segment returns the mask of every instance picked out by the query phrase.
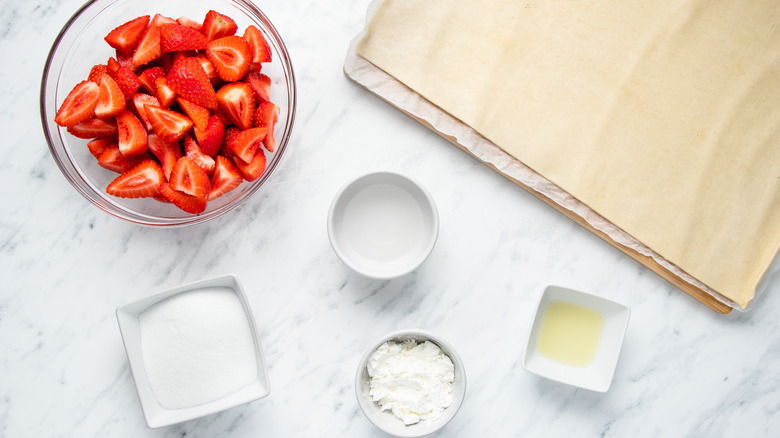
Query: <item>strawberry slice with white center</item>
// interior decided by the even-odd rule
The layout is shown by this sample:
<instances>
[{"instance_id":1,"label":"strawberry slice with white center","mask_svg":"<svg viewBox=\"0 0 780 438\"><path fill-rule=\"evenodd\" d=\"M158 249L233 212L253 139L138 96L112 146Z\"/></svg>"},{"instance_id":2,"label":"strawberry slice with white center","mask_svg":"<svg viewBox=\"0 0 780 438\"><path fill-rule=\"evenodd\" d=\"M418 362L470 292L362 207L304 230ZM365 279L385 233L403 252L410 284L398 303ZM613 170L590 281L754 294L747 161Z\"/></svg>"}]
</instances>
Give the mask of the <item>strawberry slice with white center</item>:
<instances>
[{"instance_id":1,"label":"strawberry slice with white center","mask_svg":"<svg viewBox=\"0 0 780 438\"><path fill-rule=\"evenodd\" d=\"M255 93L258 102L270 100L270 96L271 78L264 74L259 72L250 72L245 78L245 82L248 83Z\"/></svg>"},{"instance_id":2,"label":"strawberry slice with white center","mask_svg":"<svg viewBox=\"0 0 780 438\"><path fill-rule=\"evenodd\" d=\"M253 181L262 175L266 166L266 158L262 148L258 148L250 162L244 163L241 159L235 158L233 161L235 165L239 170L245 180L249 181Z\"/></svg>"},{"instance_id":3,"label":"strawberry slice with white center","mask_svg":"<svg viewBox=\"0 0 780 438\"><path fill-rule=\"evenodd\" d=\"M152 197L160 193L160 186L165 182L163 173L161 167L154 160L147 159L142 161L124 173L120 175L109 184L106 189L107 193L117 197L130 198Z\"/></svg>"},{"instance_id":4,"label":"strawberry slice with white center","mask_svg":"<svg viewBox=\"0 0 780 438\"><path fill-rule=\"evenodd\" d=\"M214 40L209 43L206 48L206 54L214 65L220 78L229 82L237 81L243 77L248 71L253 57L252 50L246 40L238 36L233 35Z\"/></svg>"},{"instance_id":5,"label":"strawberry slice with white center","mask_svg":"<svg viewBox=\"0 0 780 438\"><path fill-rule=\"evenodd\" d=\"M98 159L105 150L110 147L116 147L118 148L116 139L112 137L102 137L88 142L87 146L91 154L97 159Z\"/></svg>"},{"instance_id":6,"label":"strawberry slice with white center","mask_svg":"<svg viewBox=\"0 0 780 438\"><path fill-rule=\"evenodd\" d=\"M93 118L80 123L77 125L67 128L68 132L78 138L85 139L92 139L112 136L117 134L117 126L114 119L110 119L104 120L96 118Z\"/></svg>"},{"instance_id":7,"label":"strawberry slice with white center","mask_svg":"<svg viewBox=\"0 0 780 438\"><path fill-rule=\"evenodd\" d=\"M210 181L210 190L207 199L211 201L238 187L243 181L243 177L235 165L228 159L218 154L215 161L215 168Z\"/></svg>"},{"instance_id":8,"label":"strawberry slice with white center","mask_svg":"<svg viewBox=\"0 0 780 438\"><path fill-rule=\"evenodd\" d=\"M253 120L255 109L255 98L254 93L248 84L240 82L236 82L227 84L221 87L216 96L220 108L228 117L233 124L241 130L245 130L253 127Z\"/></svg>"},{"instance_id":9,"label":"strawberry slice with white center","mask_svg":"<svg viewBox=\"0 0 780 438\"><path fill-rule=\"evenodd\" d=\"M126 110L116 117L117 128L118 132L118 145L122 155L127 156L139 155L148 150L147 143L147 132L142 123L135 115Z\"/></svg>"},{"instance_id":10,"label":"strawberry slice with white center","mask_svg":"<svg viewBox=\"0 0 780 438\"><path fill-rule=\"evenodd\" d=\"M155 81L157 78L166 76L165 70L159 66L155 66L142 71L138 76L138 78L141 82L143 87L151 94L156 95L157 93Z\"/></svg>"},{"instance_id":11,"label":"strawberry slice with white center","mask_svg":"<svg viewBox=\"0 0 780 438\"><path fill-rule=\"evenodd\" d=\"M258 127L242 131L230 136L225 140L225 147L229 153L246 163L251 162L260 145L267 133L267 129Z\"/></svg>"},{"instance_id":12,"label":"strawberry slice with white center","mask_svg":"<svg viewBox=\"0 0 780 438\"><path fill-rule=\"evenodd\" d=\"M74 87L66 97L56 114L54 120L59 125L65 127L70 127L78 124L95 116L94 110L98 102L100 93L100 88L98 84L90 81L82 81Z\"/></svg>"},{"instance_id":13,"label":"strawberry slice with white center","mask_svg":"<svg viewBox=\"0 0 780 438\"><path fill-rule=\"evenodd\" d=\"M140 66L159 58L163 55L160 45L160 31L159 26L168 23L175 23L176 21L171 18L156 14L151 20L133 53L132 61L135 66Z\"/></svg>"},{"instance_id":14,"label":"strawberry slice with white center","mask_svg":"<svg viewBox=\"0 0 780 438\"><path fill-rule=\"evenodd\" d=\"M201 32L205 35L207 39L211 41L223 37L233 35L237 32L238 27L234 20L227 16L219 13L211 9L206 15L202 24Z\"/></svg>"},{"instance_id":15,"label":"strawberry slice with white center","mask_svg":"<svg viewBox=\"0 0 780 438\"><path fill-rule=\"evenodd\" d=\"M153 105L145 105L145 112L154 132L163 140L167 142L175 142L181 139L193 126L193 122L188 118L180 113Z\"/></svg>"},{"instance_id":16,"label":"strawberry slice with white center","mask_svg":"<svg viewBox=\"0 0 780 438\"><path fill-rule=\"evenodd\" d=\"M206 209L207 203L207 199L204 197L198 197L187 194L171 188L170 184L163 183L160 187L160 192L163 197L182 210L194 214L202 213Z\"/></svg>"},{"instance_id":17,"label":"strawberry slice with white center","mask_svg":"<svg viewBox=\"0 0 780 438\"><path fill-rule=\"evenodd\" d=\"M269 101L261 101L256 110L254 123L256 127L261 127L267 130L267 134L263 140L263 144L269 152L273 152L275 148L274 127L278 120L279 109L276 105Z\"/></svg>"},{"instance_id":18,"label":"strawberry slice with white center","mask_svg":"<svg viewBox=\"0 0 780 438\"><path fill-rule=\"evenodd\" d=\"M252 52L252 63L263 63L272 61L272 54L270 46L259 29L253 25L249 25L245 30L243 37L250 45Z\"/></svg>"},{"instance_id":19,"label":"strawberry slice with white center","mask_svg":"<svg viewBox=\"0 0 780 438\"><path fill-rule=\"evenodd\" d=\"M168 85L166 77L160 77L155 80L155 84L157 91L157 96L161 107L167 108L171 106L174 102L177 95L175 91Z\"/></svg>"},{"instance_id":20,"label":"strawberry slice with white center","mask_svg":"<svg viewBox=\"0 0 780 438\"><path fill-rule=\"evenodd\" d=\"M199 167L196 163L184 155L178 160L174 166L169 179L169 184L172 189L199 198L206 199L210 188L210 181L208 176L204 170Z\"/></svg>"},{"instance_id":21,"label":"strawberry slice with white center","mask_svg":"<svg viewBox=\"0 0 780 438\"><path fill-rule=\"evenodd\" d=\"M132 107L134 107L137 114L143 122L145 126L147 131L152 131L152 126L148 119L146 112L145 106L148 105L161 106L159 100L154 96L143 93L135 93L131 99Z\"/></svg>"},{"instance_id":22,"label":"strawberry slice with white center","mask_svg":"<svg viewBox=\"0 0 780 438\"><path fill-rule=\"evenodd\" d=\"M121 88L109 74L105 73L101 76L100 85L100 92L98 102L95 108L95 114L100 119L113 118L126 109L126 98Z\"/></svg>"},{"instance_id":23,"label":"strawberry slice with white center","mask_svg":"<svg viewBox=\"0 0 780 438\"><path fill-rule=\"evenodd\" d=\"M110 46L126 54L131 54L142 38L149 22L150 16L144 15L129 21L112 30L104 39Z\"/></svg>"},{"instance_id":24,"label":"strawberry slice with white center","mask_svg":"<svg viewBox=\"0 0 780 438\"><path fill-rule=\"evenodd\" d=\"M193 103L208 109L218 109L218 104L213 86L200 60L196 57L181 57L175 61L167 76L167 83L175 92L183 98Z\"/></svg>"},{"instance_id":25,"label":"strawberry slice with white center","mask_svg":"<svg viewBox=\"0 0 780 438\"><path fill-rule=\"evenodd\" d=\"M190 159L209 175L213 173L215 165L215 160L211 157L204 154L194 138L190 135L186 135L184 138L184 142L185 156Z\"/></svg>"},{"instance_id":26,"label":"strawberry slice with white center","mask_svg":"<svg viewBox=\"0 0 780 438\"><path fill-rule=\"evenodd\" d=\"M209 117L206 129L202 130L195 126L193 127L193 131L200 147L203 153L212 157L218 154L222 146L225 134L225 125L221 116L217 114L213 114Z\"/></svg>"},{"instance_id":27,"label":"strawberry slice with white center","mask_svg":"<svg viewBox=\"0 0 780 438\"><path fill-rule=\"evenodd\" d=\"M155 133L150 133L148 136L148 147L151 152L159 161L167 182L170 178L173 168L181 156L181 152L179 144L176 142L167 142L163 140Z\"/></svg>"}]
</instances>

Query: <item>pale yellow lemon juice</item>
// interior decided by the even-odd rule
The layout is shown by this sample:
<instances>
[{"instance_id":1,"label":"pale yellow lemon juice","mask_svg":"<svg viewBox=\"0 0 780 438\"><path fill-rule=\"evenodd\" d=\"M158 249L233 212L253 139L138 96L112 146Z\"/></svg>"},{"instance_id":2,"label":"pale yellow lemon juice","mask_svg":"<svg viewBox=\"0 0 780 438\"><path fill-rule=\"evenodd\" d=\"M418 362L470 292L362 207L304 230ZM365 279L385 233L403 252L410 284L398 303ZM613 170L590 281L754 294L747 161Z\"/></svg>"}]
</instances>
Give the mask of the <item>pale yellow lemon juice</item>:
<instances>
[{"instance_id":1,"label":"pale yellow lemon juice","mask_svg":"<svg viewBox=\"0 0 780 438\"><path fill-rule=\"evenodd\" d=\"M592 363L596 355L602 335L604 324L604 318L601 312L583 305L563 300L556 300L549 303L542 319L537 340L537 349L540 354L550 359L570 366L585 367Z\"/></svg>"}]
</instances>

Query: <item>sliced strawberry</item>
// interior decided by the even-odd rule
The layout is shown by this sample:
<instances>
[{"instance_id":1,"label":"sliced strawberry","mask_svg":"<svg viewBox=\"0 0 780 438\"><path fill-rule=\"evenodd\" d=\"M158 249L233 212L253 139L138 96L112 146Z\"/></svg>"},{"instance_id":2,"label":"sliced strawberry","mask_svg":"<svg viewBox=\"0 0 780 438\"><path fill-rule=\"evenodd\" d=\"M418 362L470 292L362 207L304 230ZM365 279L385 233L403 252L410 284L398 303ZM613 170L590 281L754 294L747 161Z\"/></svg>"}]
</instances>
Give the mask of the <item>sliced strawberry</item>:
<instances>
[{"instance_id":1,"label":"sliced strawberry","mask_svg":"<svg viewBox=\"0 0 780 438\"><path fill-rule=\"evenodd\" d=\"M95 114L100 119L113 118L125 110L126 106L126 101L124 93L117 83L111 77L108 73L104 73L101 79L100 86L100 92L98 102L95 108Z\"/></svg>"},{"instance_id":2,"label":"sliced strawberry","mask_svg":"<svg viewBox=\"0 0 780 438\"><path fill-rule=\"evenodd\" d=\"M189 213L196 214L202 213L206 208L207 202L205 197L200 197L192 196L182 192L172 189L169 184L164 183L160 187L160 194L180 209Z\"/></svg>"},{"instance_id":3,"label":"sliced strawberry","mask_svg":"<svg viewBox=\"0 0 780 438\"><path fill-rule=\"evenodd\" d=\"M74 126L82 122L95 116L94 109L98 102L100 92L100 88L96 83L89 81L82 81L74 87L67 96L58 110L54 120L58 125L66 127Z\"/></svg>"},{"instance_id":4,"label":"sliced strawberry","mask_svg":"<svg viewBox=\"0 0 780 438\"><path fill-rule=\"evenodd\" d=\"M214 40L209 43L206 49L206 54L214 65L220 78L226 81L232 82L240 79L247 73L252 62L252 50L246 40L238 36L233 35Z\"/></svg>"},{"instance_id":5,"label":"sliced strawberry","mask_svg":"<svg viewBox=\"0 0 780 438\"><path fill-rule=\"evenodd\" d=\"M148 145L149 149L152 153L160 162L166 181L170 179L170 176L174 166L181 156L181 152L179 144L176 142L169 142L163 141L156 133L150 133L148 136Z\"/></svg>"},{"instance_id":6,"label":"sliced strawberry","mask_svg":"<svg viewBox=\"0 0 780 438\"><path fill-rule=\"evenodd\" d=\"M112 136L108 137L104 137L95 139L87 143L87 146L91 154L92 154L97 160L105 150L110 147L118 147L116 138Z\"/></svg>"},{"instance_id":7,"label":"sliced strawberry","mask_svg":"<svg viewBox=\"0 0 780 438\"><path fill-rule=\"evenodd\" d=\"M160 48L163 53L187 50L204 50L209 41L206 37L197 30L190 27L184 26L178 23L169 23L160 25Z\"/></svg>"},{"instance_id":8,"label":"sliced strawberry","mask_svg":"<svg viewBox=\"0 0 780 438\"><path fill-rule=\"evenodd\" d=\"M198 59L191 57L178 59L174 64L168 73L167 78L168 83L173 90L183 98L203 107L211 109L218 109L218 104L214 89L207 75Z\"/></svg>"},{"instance_id":9,"label":"sliced strawberry","mask_svg":"<svg viewBox=\"0 0 780 438\"><path fill-rule=\"evenodd\" d=\"M251 162L256 151L260 148L260 144L267 134L267 128L251 128L247 130L241 131L234 135L231 135L225 142L224 146L229 153L245 163Z\"/></svg>"},{"instance_id":10,"label":"sliced strawberry","mask_svg":"<svg viewBox=\"0 0 780 438\"><path fill-rule=\"evenodd\" d=\"M253 63L263 63L272 61L271 47L270 46L260 30L255 25L249 25L245 30L243 37L251 47L253 55L252 60Z\"/></svg>"},{"instance_id":11,"label":"sliced strawberry","mask_svg":"<svg viewBox=\"0 0 780 438\"><path fill-rule=\"evenodd\" d=\"M126 54L121 52L117 50L115 54L115 58L120 65L128 69L134 73L140 68L132 63L132 54Z\"/></svg>"},{"instance_id":12,"label":"sliced strawberry","mask_svg":"<svg viewBox=\"0 0 780 438\"><path fill-rule=\"evenodd\" d=\"M140 88L142 84L139 78L129 69L123 66L115 59L112 57L108 59L107 68L107 72L117 83L122 90L127 100Z\"/></svg>"},{"instance_id":13,"label":"sliced strawberry","mask_svg":"<svg viewBox=\"0 0 780 438\"><path fill-rule=\"evenodd\" d=\"M216 69L211 61L204 55L198 55L194 57L201 65L207 76L212 86L214 86L221 82L221 79L217 73Z\"/></svg>"},{"instance_id":14,"label":"sliced strawberry","mask_svg":"<svg viewBox=\"0 0 780 438\"><path fill-rule=\"evenodd\" d=\"M162 67L158 66L154 66L145 70L138 75L139 80L141 81L142 85L150 94L155 95L157 94L155 80L160 77L165 77L166 75L165 71Z\"/></svg>"},{"instance_id":15,"label":"sliced strawberry","mask_svg":"<svg viewBox=\"0 0 780 438\"><path fill-rule=\"evenodd\" d=\"M255 93L258 102L270 100L270 95L271 79L266 75L259 72L249 72L245 78L244 81L249 84L252 89Z\"/></svg>"},{"instance_id":16,"label":"sliced strawberry","mask_svg":"<svg viewBox=\"0 0 780 438\"><path fill-rule=\"evenodd\" d=\"M184 138L184 142L185 156L190 159L207 174L210 175L213 173L215 165L215 160L211 157L204 154L194 138L187 134Z\"/></svg>"},{"instance_id":17,"label":"sliced strawberry","mask_svg":"<svg viewBox=\"0 0 780 438\"><path fill-rule=\"evenodd\" d=\"M175 164L169 179L169 184L173 189L189 195L205 199L208 194L210 186L209 178L205 171L199 167L196 163L186 156L182 156Z\"/></svg>"},{"instance_id":18,"label":"sliced strawberry","mask_svg":"<svg viewBox=\"0 0 780 438\"><path fill-rule=\"evenodd\" d=\"M68 132L78 138L85 139L94 139L112 136L117 134L117 127L114 119L110 119L104 120L96 118L92 118L71 127L66 128Z\"/></svg>"},{"instance_id":19,"label":"sliced strawberry","mask_svg":"<svg viewBox=\"0 0 780 438\"><path fill-rule=\"evenodd\" d=\"M201 31L206 37L210 41L227 36L235 35L238 28L234 20L227 16L219 13L211 9L206 15L203 22Z\"/></svg>"},{"instance_id":20,"label":"sliced strawberry","mask_svg":"<svg viewBox=\"0 0 780 438\"><path fill-rule=\"evenodd\" d=\"M140 161L137 157L144 157L145 153L138 156L132 156L128 157L123 155L120 150L118 144L111 143L103 149L97 159L99 165L104 168L119 173L123 173L133 167L133 165Z\"/></svg>"},{"instance_id":21,"label":"sliced strawberry","mask_svg":"<svg viewBox=\"0 0 780 438\"><path fill-rule=\"evenodd\" d=\"M154 132L163 140L169 142L175 142L181 139L193 126L193 122L188 118L180 113L153 105L145 105L145 111Z\"/></svg>"},{"instance_id":22,"label":"sliced strawberry","mask_svg":"<svg viewBox=\"0 0 780 438\"><path fill-rule=\"evenodd\" d=\"M177 97L176 100L179 105L184 112L193 122L195 127L205 131L207 127L209 117L211 112L207 109L188 100L181 97Z\"/></svg>"},{"instance_id":23,"label":"sliced strawberry","mask_svg":"<svg viewBox=\"0 0 780 438\"><path fill-rule=\"evenodd\" d=\"M112 30L104 39L110 46L126 54L132 53L141 39L148 25L150 16L146 15L129 21Z\"/></svg>"},{"instance_id":24,"label":"sliced strawberry","mask_svg":"<svg viewBox=\"0 0 780 438\"><path fill-rule=\"evenodd\" d=\"M268 133L263 140L263 144L269 152L274 152L275 147L274 128L278 120L279 109L276 105L269 101L261 101L256 110L255 115L255 120L254 125L266 129Z\"/></svg>"},{"instance_id":25,"label":"sliced strawberry","mask_svg":"<svg viewBox=\"0 0 780 438\"><path fill-rule=\"evenodd\" d=\"M172 88L168 85L166 77L160 77L155 80L155 84L157 91L157 96L161 107L167 108L171 106L175 101L177 94Z\"/></svg>"},{"instance_id":26,"label":"sliced strawberry","mask_svg":"<svg viewBox=\"0 0 780 438\"><path fill-rule=\"evenodd\" d=\"M233 161L245 180L249 181L253 181L262 175L266 166L266 158L262 148L259 147L249 163L244 163L241 159L235 158Z\"/></svg>"},{"instance_id":27,"label":"sliced strawberry","mask_svg":"<svg viewBox=\"0 0 780 438\"><path fill-rule=\"evenodd\" d=\"M207 201L211 201L238 187L243 181L243 177L233 162L223 156L217 155L215 162L215 168L210 180L210 189L207 197Z\"/></svg>"},{"instance_id":28,"label":"sliced strawberry","mask_svg":"<svg viewBox=\"0 0 780 438\"><path fill-rule=\"evenodd\" d=\"M118 141L119 149L124 156L138 155L144 152L148 149L147 144L147 132L142 123L135 115L125 110L116 117L118 133Z\"/></svg>"},{"instance_id":29,"label":"sliced strawberry","mask_svg":"<svg viewBox=\"0 0 780 438\"><path fill-rule=\"evenodd\" d=\"M159 164L149 158L137 164L130 169L113 180L106 188L107 193L114 196L126 198L132 198L151 197L160 193L160 187L165 181L163 173Z\"/></svg>"},{"instance_id":30,"label":"sliced strawberry","mask_svg":"<svg viewBox=\"0 0 780 438\"><path fill-rule=\"evenodd\" d=\"M140 66L159 58L162 54L160 43L160 31L159 26L168 23L175 23L174 19L156 14L147 27L133 54L132 61L136 66Z\"/></svg>"},{"instance_id":31,"label":"sliced strawberry","mask_svg":"<svg viewBox=\"0 0 780 438\"><path fill-rule=\"evenodd\" d=\"M202 24L196 21L184 16L177 18L177 22L182 25L185 26L189 27L196 30L200 32L202 29Z\"/></svg>"},{"instance_id":32,"label":"sliced strawberry","mask_svg":"<svg viewBox=\"0 0 780 438\"><path fill-rule=\"evenodd\" d=\"M173 53L170 52L162 54L159 58L154 61L154 64L163 68L167 75L173 65Z\"/></svg>"},{"instance_id":33,"label":"sliced strawberry","mask_svg":"<svg viewBox=\"0 0 780 438\"><path fill-rule=\"evenodd\" d=\"M107 66L104 64L97 64L92 67L88 76L88 80L95 83L99 85L101 80L102 74L107 72Z\"/></svg>"},{"instance_id":34,"label":"sliced strawberry","mask_svg":"<svg viewBox=\"0 0 780 438\"><path fill-rule=\"evenodd\" d=\"M228 117L231 122L241 130L248 129L253 126L253 120L255 108L255 98L254 93L249 85L245 83L237 82L227 84L221 87L216 96L220 108Z\"/></svg>"},{"instance_id":35,"label":"sliced strawberry","mask_svg":"<svg viewBox=\"0 0 780 438\"><path fill-rule=\"evenodd\" d=\"M147 131L152 131L152 126L146 114L145 106L150 105L161 106L159 100L155 97L151 95L143 93L135 93L131 99L131 101L139 118L141 119L145 126Z\"/></svg>"},{"instance_id":36,"label":"sliced strawberry","mask_svg":"<svg viewBox=\"0 0 780 438\"><path fill-rule=\"evenodd\" d=\"M214 114L209 117L207 126L205 130L200 129L196 126L192 129L195 135L198 143L203 153L212 157L214 157L219 151L223 143L225 134L225 125L221 116L217 114Z\"/></svg>"}]
</instances>

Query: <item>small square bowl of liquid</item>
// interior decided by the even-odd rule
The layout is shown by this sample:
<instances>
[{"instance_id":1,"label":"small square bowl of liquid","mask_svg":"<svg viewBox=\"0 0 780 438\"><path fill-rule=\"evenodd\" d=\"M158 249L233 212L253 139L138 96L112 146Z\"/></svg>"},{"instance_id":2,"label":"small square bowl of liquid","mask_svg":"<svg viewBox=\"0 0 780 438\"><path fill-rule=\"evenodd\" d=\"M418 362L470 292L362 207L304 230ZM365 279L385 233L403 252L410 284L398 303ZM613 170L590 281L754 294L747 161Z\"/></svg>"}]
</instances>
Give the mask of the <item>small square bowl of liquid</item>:
<instances>
[{"instance_id":1,"label":"small square bowl of liquid","mask_svg":"<svg viewBox=\"0 0 780 438\"><path fill-rule=\"evenodd\" d=\"M522 365L527 371L549 379L599 392L606 392L610 387L629 320L630 310L627 306L598 296L557 286L548 286L540 299L529 337Z\"/></svg>"}]
</instances>

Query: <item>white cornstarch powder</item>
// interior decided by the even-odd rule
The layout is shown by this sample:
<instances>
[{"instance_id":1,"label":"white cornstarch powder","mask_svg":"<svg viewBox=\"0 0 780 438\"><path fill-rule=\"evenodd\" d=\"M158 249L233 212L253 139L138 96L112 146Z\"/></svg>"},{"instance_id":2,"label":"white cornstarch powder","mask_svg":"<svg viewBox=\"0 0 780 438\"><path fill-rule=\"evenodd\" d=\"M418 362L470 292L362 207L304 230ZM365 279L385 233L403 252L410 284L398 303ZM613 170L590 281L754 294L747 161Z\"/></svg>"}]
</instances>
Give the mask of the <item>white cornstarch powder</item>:
<instances>
[{"instance_id":1,"label":"white cornstarch powder","mask_svg":"<svg viewBox=\"0 0 780 438\"><path fill-rule=\"evenodd\" d=\"M236 292L226 287L212 287L181 293L158 303L140 315L140 336L143 363L152 390L161 406L167 409L177 409L200 405L231 394L253 382L257 377L257 363L254 344L248 318Z\"/></svg>"},{"instance_id":2,"label":"white cornstarch powder","mask_svg":"<svg viewBox=\"0 0 780 438\"><path fill-rule=\"evenodd\" d=\"M375 402L379 403L383 410L391 410L394 415L409 425L428 420L435 420L452 402L452 383L454 379L454 366L450 358L442 352L438 346L428 340L418 344L414 339L399 343L392 341L386 342L379 346L369 359L367 367L370 378L370 394Z\"/></svg>"}]
</instances>

